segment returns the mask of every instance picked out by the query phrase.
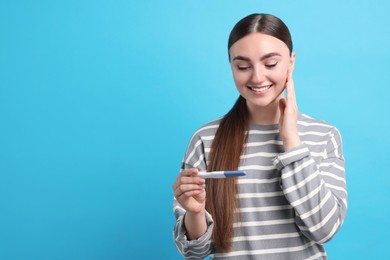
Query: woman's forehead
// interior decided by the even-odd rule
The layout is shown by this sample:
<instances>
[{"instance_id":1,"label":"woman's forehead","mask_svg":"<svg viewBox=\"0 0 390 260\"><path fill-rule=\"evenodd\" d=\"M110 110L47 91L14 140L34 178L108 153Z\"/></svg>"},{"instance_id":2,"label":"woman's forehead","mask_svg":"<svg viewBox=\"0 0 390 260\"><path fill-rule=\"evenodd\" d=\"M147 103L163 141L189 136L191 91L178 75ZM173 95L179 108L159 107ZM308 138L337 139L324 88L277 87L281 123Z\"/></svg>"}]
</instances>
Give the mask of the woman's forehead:
<instances>
[{"instance_id":1,"label":"woman's forehead","mask_svg":"<svg viewBox=\"0 0 390 260\"><path fill-rule=\"evenodd\" d=\"M236 42L232 45L229 51L230 55L237 56L251 56L255 55L257 56L261 56L265 55L269 53L279 53L283 56L289 54L289 50L286 44L282 41L275 37L266 34L260 33L254 33L247 35Z\"/></svg>"}]
</instances>

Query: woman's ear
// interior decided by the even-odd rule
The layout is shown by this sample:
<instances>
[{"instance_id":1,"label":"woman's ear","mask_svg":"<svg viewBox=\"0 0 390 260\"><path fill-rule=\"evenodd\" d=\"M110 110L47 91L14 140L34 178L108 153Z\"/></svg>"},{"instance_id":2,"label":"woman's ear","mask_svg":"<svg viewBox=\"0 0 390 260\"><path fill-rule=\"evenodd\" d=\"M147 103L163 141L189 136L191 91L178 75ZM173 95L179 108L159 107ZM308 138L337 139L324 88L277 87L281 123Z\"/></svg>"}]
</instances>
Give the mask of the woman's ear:
<instances>
[{"instance_id":1,"label":"woman's ear","mask_svg":"<svg viewBox=\"0 0 390 260\"><path fill-rule=\"evenodd\" d=\"M295 61L296 56L296 52L293 51L290 56L290 62L289 69L292 73L294 71Z\"/></svg>"}]
</instances>

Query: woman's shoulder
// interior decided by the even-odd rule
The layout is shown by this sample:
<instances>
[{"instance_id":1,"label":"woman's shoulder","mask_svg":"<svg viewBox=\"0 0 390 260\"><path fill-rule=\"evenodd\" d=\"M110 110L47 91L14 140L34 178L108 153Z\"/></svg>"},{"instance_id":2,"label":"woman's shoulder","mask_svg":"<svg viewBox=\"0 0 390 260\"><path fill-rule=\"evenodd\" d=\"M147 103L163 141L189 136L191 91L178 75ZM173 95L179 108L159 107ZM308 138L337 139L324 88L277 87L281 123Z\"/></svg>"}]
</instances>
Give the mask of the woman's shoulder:
<instances>
[{"instance_id":1,"label":"woman's shoulder","mask_svg":"<svg viewBox=\"0 0 390 260\"><path fill-rule=\"evenodd\" d=\"M203 124L203 125L198 128L193 134L193 136L207 136L214 135L219 126L220 123L222 119L222 117L216 119Z\"/></svg>"},{"instance_id":2,"label":"woman's shoulder","mask_svg":"<svg viewBox=\"0 0 390 260\"><path fill-rule=\"evenodd\" d=\"M321 132L326 133L334 131L338 132L337 128L335 126L324 120L315 118L303 113L299 113L298 118L298 122L299 130L302 131L306 131Z\"/></svg>"},{"instance_id":3,"label":"woman's shoulder","mask_svg":"<svg viewBox=\"0 0 390 260\"><path fill-rule=\"evenodd\" d=\"M192 135L189 142L189 146L196 145L200 142L202 142L205 140L212 140L214 137L217 130L222 119L222 117L211 121L210 121L204 124L198 128L196 130Z\"/></svg>"}]
</instances>

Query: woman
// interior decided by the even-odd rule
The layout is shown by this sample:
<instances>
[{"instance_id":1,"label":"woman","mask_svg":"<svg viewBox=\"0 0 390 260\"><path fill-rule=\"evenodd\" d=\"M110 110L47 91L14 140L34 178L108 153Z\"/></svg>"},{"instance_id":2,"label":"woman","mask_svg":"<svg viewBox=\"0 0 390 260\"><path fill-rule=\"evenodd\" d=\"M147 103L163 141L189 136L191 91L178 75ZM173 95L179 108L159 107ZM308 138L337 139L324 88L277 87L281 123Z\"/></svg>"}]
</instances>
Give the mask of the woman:
<instances>
[{"instance_id":1,"label":"woman","mask_svg":"<svg viewBox=\"0 0 390 260\"><path fill-rule=\"evenodd\" d=\"M347 206L347 196L344 169L344 161L340 134L335 127L298 112L292 76L295 60L290 33L285 24L277 17L267 14L253 14L244 18L235 25L229 37L228 46L229 59L235 84L240 96L231 110L223 117L207 124L196 131L192 137L183 161L182 170L172 187L175 195L174 212L177 220L174 230L175 244L182 255L190 259L202 258L210 255L211 259L327 259L323 244L330 240L341 226L345 217ZM219 179L205 179L197 176L199 171L236 170L246 170L246 177ZM286 98L282 95L285 88Z\"/></svg>"}]
</instances>

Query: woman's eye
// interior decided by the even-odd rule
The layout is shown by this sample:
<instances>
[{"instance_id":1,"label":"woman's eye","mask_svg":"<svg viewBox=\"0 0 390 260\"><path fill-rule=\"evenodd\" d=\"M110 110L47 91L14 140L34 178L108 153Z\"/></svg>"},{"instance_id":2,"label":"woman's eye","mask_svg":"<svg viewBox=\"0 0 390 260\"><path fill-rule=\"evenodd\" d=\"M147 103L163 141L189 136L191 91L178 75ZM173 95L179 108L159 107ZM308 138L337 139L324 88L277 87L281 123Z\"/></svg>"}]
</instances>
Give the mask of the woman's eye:
<instances>
[{"instance_id":1,"label":"woman's eye","mask_svg":"<svg viewBox=\"0 0 390 260\"><path fill-rule=\"evenodd\" d=\"M249 66L237 66L238 70L242 70L242 71L246 70L250 68Z\"/></svg>"},{"instance_id":2,"label":"woman's eye","mask_svg":"<svg viewBox=\"0 0 390 260\"><path fill-rule=\"evenodd\" d=\"M276 67L275 66L279 63L277 62L269 64L265 64L265 67L270 68Z\"/></svg>"}]
</instances>

